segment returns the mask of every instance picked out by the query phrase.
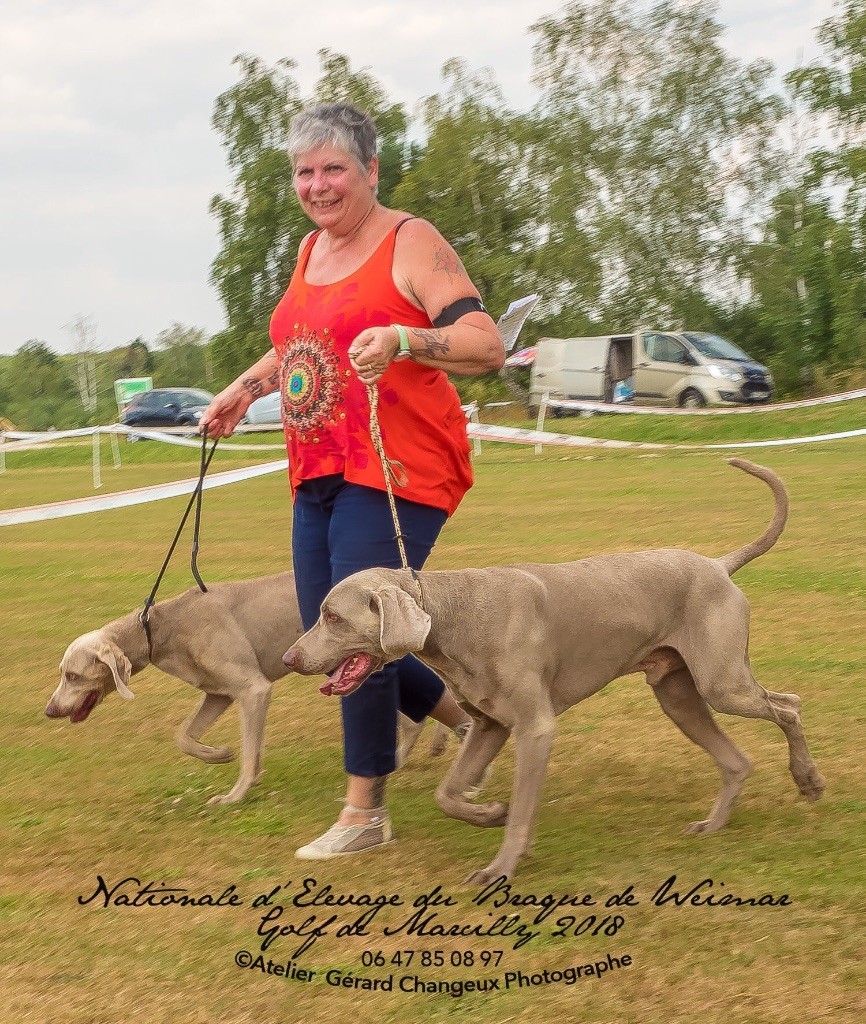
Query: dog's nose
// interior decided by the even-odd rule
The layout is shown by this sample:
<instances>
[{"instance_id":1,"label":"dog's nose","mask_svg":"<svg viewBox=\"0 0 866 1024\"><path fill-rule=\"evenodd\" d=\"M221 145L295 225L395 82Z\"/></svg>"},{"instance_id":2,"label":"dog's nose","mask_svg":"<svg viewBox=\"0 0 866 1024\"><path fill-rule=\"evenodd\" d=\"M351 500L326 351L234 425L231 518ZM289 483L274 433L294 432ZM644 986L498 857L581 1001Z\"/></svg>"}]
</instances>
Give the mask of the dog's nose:
<instances>
[{"instance_id":1,"label":"dog's nose","mask_svg":"<svg viewBox=\"0 0 866 1024\"><path fill-rule=\"evenodd\" d=\"M296 651L294 646L292 646L284 653L282 660L285 666L289 669L295 671L300 671L302 667L302 659L300 653Z\"/></svg>"}]
</instances>

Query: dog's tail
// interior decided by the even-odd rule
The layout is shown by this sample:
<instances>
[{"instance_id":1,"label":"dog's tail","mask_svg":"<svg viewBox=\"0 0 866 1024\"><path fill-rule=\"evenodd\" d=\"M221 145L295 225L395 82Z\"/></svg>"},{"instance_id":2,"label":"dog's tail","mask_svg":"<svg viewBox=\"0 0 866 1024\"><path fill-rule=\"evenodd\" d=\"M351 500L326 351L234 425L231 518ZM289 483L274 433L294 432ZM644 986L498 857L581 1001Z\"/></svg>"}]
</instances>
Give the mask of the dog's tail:
<instances>
[{"instance_id":1,"label":"dog's tail","mask_svg":"<svg viewBox=\"0 0 866 1024\"><path fill-rule=\"evenodd\" d=\"M766 531L761 537L728 554L717 559L730 576L752 560L767 552L775 544L782 532L786 523L788 514L788 494L782 481L772 470L741 459L728 459L729 464L766 482L772 490L775 500L775 511L773 519Z\"/></svg>"}]
</instances>

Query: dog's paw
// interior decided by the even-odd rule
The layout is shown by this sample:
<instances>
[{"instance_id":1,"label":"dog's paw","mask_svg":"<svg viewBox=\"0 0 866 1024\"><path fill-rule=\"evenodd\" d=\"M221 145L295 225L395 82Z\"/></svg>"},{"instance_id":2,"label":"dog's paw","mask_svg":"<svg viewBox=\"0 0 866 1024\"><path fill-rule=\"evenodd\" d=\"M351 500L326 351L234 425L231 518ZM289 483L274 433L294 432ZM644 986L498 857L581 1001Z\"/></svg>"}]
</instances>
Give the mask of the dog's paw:
<instances>
[{"instance_id":1,"label":"dog's paw","mask_svg":"<svg viewBox=\"0 0 866 1024\"><path fill-rule=\"evenodd\" d=\"M224 795L217 795L208 799L208 805L223 805L237 803L243 799L243 794L234 795L231 792Z\"/></svg>"},{"instance_id":2,"label":"dog's paw","mask_svg":"<svg viewBox=\"0 0 866 1024\"><path fill-rule=\"evenodd\" d=\"M823 793L825 788L825 781L818 771L816 767L812 766L809 771L796 780L800 792L808 801L815 801L819 799Z\"/></svg>"},{"instance_id":3,"label":"dog's paw","mask_svg":"<svg viewBox=\"0 0 866 1024\"><path fill-rule=\"evenodd\" d=\"M702 821L692 822L686 829L684 833L694 835L708 835L717 831L723 827L724 822L714 824L710 818Z\"/></svg>"},{"instance_id":4,"label":"dog's paw","mask_svg":"<svg viewBox=\"0 0 866 1024\"><path fill-rule=\"evenodd\" d=\"M468 885L484 887L496 881L510 878L513 871L509 871L499 867L495 861L486 868L472 873L465 879L464 884Z\"/></svg>"}]
</instances>

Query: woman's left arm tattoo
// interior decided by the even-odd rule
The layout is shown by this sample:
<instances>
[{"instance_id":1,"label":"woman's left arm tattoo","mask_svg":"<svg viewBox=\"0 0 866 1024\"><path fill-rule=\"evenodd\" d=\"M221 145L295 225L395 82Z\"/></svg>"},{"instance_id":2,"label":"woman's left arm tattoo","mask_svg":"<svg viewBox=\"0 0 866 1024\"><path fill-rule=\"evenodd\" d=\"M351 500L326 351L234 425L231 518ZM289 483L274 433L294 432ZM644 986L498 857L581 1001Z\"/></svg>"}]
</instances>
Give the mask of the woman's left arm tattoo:
<instances>
[{"instance_id":1,"label":"woman's left arm tattoo","mask_svg":"<svg viewBox=\"0 0 866 1024\"><path fill-rule=\"evenodd\" d=\"M425 347L421 355L429 359L441 358L449 355L451 350L451 339L444 329L429 328L412 328L413 335L423 342Z\"/></svg>"}]
</instances>

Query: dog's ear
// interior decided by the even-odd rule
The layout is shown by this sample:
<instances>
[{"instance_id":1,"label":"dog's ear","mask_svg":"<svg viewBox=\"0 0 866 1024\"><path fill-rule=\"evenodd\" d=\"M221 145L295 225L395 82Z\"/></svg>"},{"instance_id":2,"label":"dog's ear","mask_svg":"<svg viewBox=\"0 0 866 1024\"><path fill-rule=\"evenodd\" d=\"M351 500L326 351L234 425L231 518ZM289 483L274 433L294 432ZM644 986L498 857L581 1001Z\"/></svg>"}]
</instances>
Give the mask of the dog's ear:
<instances>
[{"instance_id":1,"label":"dog's ear","mask_svg":"<svg viewBox=\"0 0 866 1024\"><path fill-rule=\"evenodd\" d=\"M383 653L391 659L422 650L431 628L432 621L429 615L403 590L395 586L387 586L373 593L372 600L378 608L380 620L380 642Z\"/></svg>"},{"instance_id":2,"label":"dog's ear","mask_svg":"<svg viewBox=\"0 0 866 1024\"><path fill-rule=\"evenodd\" d=\"M117 690L124 699L131 700L134 695L127 685L131 675L131 662L116 645L109 643L104 643L97 649L97 658L108 666L112 673Z\"/></svg>"}]
</instances>

